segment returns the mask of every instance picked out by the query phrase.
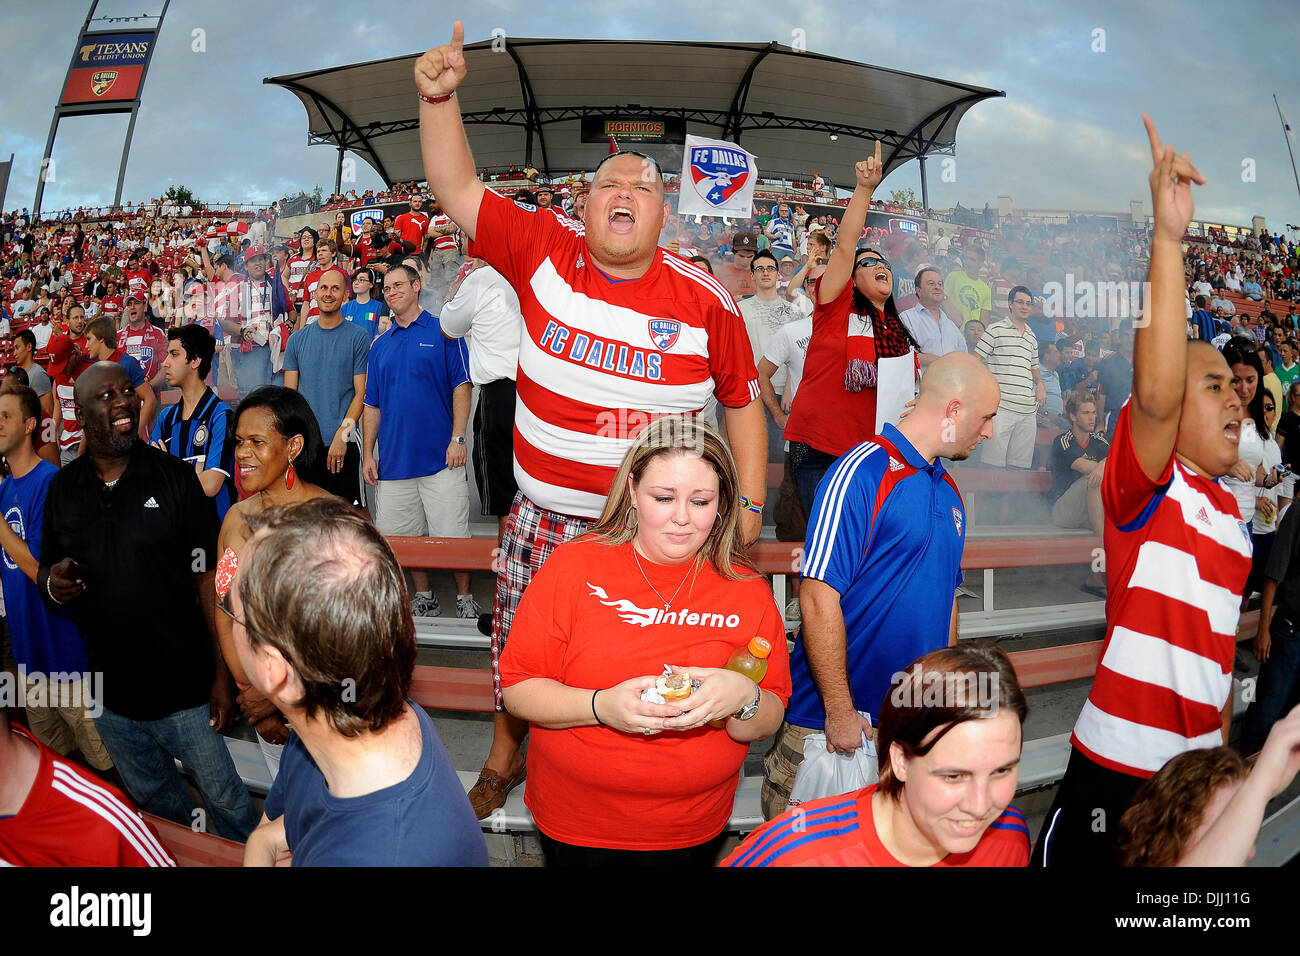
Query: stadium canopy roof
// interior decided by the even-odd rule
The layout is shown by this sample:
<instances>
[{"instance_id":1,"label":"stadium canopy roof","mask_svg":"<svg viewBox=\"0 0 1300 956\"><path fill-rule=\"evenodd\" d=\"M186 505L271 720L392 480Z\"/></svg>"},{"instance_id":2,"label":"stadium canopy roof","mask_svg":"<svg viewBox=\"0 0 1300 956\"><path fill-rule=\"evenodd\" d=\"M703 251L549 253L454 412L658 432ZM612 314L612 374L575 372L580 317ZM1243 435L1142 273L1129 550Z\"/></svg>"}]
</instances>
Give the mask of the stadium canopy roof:
<instances>
[{"instance_id":1,"label":"stadium canopy roof","mask_svg":"<svg viewBox=\"0 0 1300 956\"><path fill-rule=\"evenodd\" d=\"M667 118L683 123L687 133L737 142L756 154L763 175L821 172L829 182L851 186L853 165L879 137L888 173L909 159L954 151L957 124L974 104L1003 92L797 50L774 43L736 43L500 38L465 45L468 75L457 95L477 166L500 167L532 161L546 175L593 167L609 150L597 142L582 142L582 117L615 114L620 118ZM352 151L370 163L386 183L423 179L413 70L418 54L263 79L294 92L308 111L309 144L326 144ZM652 154L669 169L681 166L680 146L619 143Z\"/></svg>"}]
</instances>

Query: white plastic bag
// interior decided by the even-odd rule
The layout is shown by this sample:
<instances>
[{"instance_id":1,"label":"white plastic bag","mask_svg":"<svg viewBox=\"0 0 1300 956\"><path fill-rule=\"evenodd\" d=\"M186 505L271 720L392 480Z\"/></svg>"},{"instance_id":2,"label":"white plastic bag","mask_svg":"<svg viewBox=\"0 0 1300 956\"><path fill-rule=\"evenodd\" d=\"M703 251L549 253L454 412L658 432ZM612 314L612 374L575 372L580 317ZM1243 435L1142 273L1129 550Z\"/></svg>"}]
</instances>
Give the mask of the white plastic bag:
<instances>
[{"instance_id":1,"label":"white plastic bag","mask_svg":"<svg viewBox=\"0 0 1300 956\"><path fill-rule=\"evenodd\" d=\"M850 754L832 753L827 749L825 733L819 732L804 737L803 748L804 758L797 771L787 806L792 807L817 799L849 793L878 782L877 756L874 741L863 734L863 746ZM862 713L863 717L869 720L869 715Z\"/></svg>"}]
</instances>

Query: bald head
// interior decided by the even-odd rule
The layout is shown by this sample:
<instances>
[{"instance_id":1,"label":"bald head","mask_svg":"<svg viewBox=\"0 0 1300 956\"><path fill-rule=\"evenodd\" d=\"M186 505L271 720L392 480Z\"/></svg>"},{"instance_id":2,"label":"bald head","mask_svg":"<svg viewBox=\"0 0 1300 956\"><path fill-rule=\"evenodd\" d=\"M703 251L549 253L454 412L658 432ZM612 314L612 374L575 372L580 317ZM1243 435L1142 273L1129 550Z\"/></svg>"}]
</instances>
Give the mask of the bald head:
<instances>
[{"instance_id":1,"label":"bald head","mask_svg":"<svg viewBox=\"0 0 1300 956\"><path fill-rule=\"evenodd\" d=\"M926 368L913 412L900 422L899 429L920 453L932 461L938 457L959 460L967 459L980 442L992 436L993 420L1000 402L1000 391L996 378L977 357L963 352L951 352L937 359Z\"/></svg>"},{"instance_id":2,"label":"bald head","mask_svg":"<svg viewBox=\"0 0 1300 956\"><path fill-rule=\"evenodd\" d=\"M998 391L997 381L991 372L975 355L955 350L937 359L926 368L918 396L918 406L933 403L944 407L952 399L966 400L981 391Z\"/></svg>"}]
</instances>

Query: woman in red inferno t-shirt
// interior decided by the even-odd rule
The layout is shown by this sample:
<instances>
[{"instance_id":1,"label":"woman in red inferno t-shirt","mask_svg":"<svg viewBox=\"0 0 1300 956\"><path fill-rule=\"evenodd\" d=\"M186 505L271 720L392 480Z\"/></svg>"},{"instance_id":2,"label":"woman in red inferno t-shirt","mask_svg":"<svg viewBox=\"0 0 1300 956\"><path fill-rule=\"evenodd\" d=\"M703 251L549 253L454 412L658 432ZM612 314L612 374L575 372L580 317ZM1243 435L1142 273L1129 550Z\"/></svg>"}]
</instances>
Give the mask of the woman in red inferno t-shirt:
<instances>
[{"instance_id":1,"label":"woman in red inferno t-shirt","mask_svg":"<svg viewBox=\"0 0 1300 956\"><path fill-rule=\"evenodd\" d=\"M652 422L625 456L600 519L589 535L558 547L523 594L499 668L506 708L531 723L526 800L538 827L548 865L713 864L733 805L739 774L751 742L768 737L779 727L791 689L783 624L769 587L742 555L739 527L741 507L734 461L715 431L695 419L670 416ZM700 682L690 697L671 705L642 701L642 691L654 687L666 664ZM762 683L722 668L732 653L758 636L772 647ZM726 719L723 729L707 724L715 718Z\"/></svg>"}]
</instances>

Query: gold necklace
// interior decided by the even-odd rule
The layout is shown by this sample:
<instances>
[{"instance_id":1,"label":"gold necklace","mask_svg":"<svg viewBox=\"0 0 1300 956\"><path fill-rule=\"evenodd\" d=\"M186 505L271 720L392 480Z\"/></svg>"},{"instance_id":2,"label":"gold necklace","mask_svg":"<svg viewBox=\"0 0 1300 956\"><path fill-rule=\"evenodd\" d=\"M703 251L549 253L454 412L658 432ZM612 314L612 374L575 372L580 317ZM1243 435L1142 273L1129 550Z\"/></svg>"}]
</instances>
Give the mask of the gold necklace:
<instances>
[{"instance_id":1,"label":"gold necklace","mask_svg":"<svg viewBox=\"0 0 1300 956\"><path fill-rule=\"evenodd\" d=\"M638 553L634 544L632 548L637 566L647 584L663 604L664 610L668 611L683 587L692 570L692 566L688 566L687 572L670 600L665 601L660 593L649 580L641 564Z\"/></svg>"}]
</instances>

